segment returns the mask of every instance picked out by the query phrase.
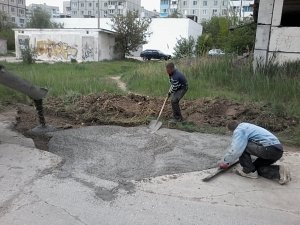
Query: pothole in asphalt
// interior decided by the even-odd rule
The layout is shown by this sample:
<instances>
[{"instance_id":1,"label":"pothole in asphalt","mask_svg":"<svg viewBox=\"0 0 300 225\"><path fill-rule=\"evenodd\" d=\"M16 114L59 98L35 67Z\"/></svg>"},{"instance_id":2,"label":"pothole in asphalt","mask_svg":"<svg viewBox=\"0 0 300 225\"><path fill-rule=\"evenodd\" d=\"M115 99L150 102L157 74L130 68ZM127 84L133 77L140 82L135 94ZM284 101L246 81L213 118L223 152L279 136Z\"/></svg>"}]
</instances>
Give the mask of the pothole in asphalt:
<instances>
[{"instance_id":1,"label":"pothole in asphalt","mask_svg":"<svg viewBox=\"0 0 300 225\"><path fill-rule=\"evenodd\" d=\"M152 135L146 127L95 126L90 126L77 129L66 130L55 132L49 142L49 151L58 155L65 159L65 163L62 167L63 172L71 175L81 174L115 182L134 180L140 180L144 178L153 177L162 175L182 173L202 170L213 167L222 156L229 141L229 137L215 135L195 133L189 133L172 129L161 129Z\"/></svg>"}]
</instances>

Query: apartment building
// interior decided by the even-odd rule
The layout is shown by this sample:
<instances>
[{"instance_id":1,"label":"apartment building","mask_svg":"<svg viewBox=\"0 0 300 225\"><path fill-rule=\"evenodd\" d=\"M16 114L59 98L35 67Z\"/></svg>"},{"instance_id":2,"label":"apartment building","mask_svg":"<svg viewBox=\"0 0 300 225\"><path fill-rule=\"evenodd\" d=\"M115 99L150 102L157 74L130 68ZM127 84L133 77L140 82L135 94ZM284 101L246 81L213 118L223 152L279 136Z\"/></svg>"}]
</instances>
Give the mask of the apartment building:
<instances>
[{"instance_id":1,"label":"apartment building","mask_svg":"<svg viewBox=\"0 0 300 225\"><path fill-rule=\"evenodd\" d=\"M114 1L102 0L70 0L71 13L71 17L80 18L90 18L105 17L110 18L116 15L125 15L129 11L136 11L141 12L141 0L118 0Z\"/></svg>"},{"instance_id":2,"label":"apartment building","mask_svg":"<svg viewBox=\"0 0 300 225\"><path fill-rule=\"evenodd\" d=\"M160 17L169 17L176 13L176 14L181 16L190 18L200 23L201 21L210 19L214 16L232 16L234 15L243 18L252 16L253 9L252 6L254 0L161 0L160 5Z\"/></svg>"},{"instance_id":3,"label":"apartment building","mask_svg":"<svg viewBox=\"0 0 300 225\"><path fill-rule=\"evenodd\" d=\"M44 3L45 4L30 4L27 8L27 17L30 17L32 13L35 9L39 8L43 10L48 13L51 17L52 18L58 18L60 17L60 13L59 8L58 6L51 6Z\"/></svg>"},{"instance_id":4,"label":"apartment building","mask_svg":"<svg viewBox=\"0 0 300 225\"><path fill-rule=\"evenodd\" d=\"M4 12L5 13L9 16L11 22L16 24L19 27L24 27L26 22L26 0L0 0L0 11Z\"/></svg>"},{"instance_id":5,"label":"apartment building","mask_svg":"<svg viewBox=\"0 0 300 225\"><path fill-rule=\"evenodd\" d=\"M229 16L234 16L238 17L242 20L244 20L252 17L253 13L253 8L254 0L230 0L229 3Z\"/></svg>"},{"instance_id":6,"label":"apartment building","mask_svg":"<svg viewBox=\"0 0 300 225\"><path fill-rule=\"evenodd\" d=\"M72 10L71 9L71 5L70 1L64 1L63 4L63 14L61 14L61 17L71 17Z\"/></svg>"}]
</instances>

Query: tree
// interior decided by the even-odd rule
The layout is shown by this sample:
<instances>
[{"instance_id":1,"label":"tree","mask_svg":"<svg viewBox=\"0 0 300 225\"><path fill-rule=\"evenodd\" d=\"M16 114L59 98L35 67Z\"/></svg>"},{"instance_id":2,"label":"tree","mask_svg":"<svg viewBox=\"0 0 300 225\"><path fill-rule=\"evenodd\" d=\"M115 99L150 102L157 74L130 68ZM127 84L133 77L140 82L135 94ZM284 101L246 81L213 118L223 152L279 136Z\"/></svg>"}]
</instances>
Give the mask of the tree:
<instances>
[{"instance_id":1,"label":"tree","mask_svg":"<svg viewBox=\"0 0 300 225\"><path fill-rule=\"evenodd\" d=\"M17 26L16 25L10 21L10 19L8 15L4 12L0 11L0 38L7 40L7 46L8 50L14 50L15 48L15 37L14 32L12 29Z\"/></svg>"},{"instance_id":2,"label":"tree","mask_svg":"<svg viewBox=\"0 0 300 225\"><path fill-rule=\"evenodd\" d=\"M195 39L191 36L188 37L190 38L182 38L178 40L174 48L175 54L174 52L174 57L176 58L191 57L194 55L195 51Z\"/></svg>"},{"instance_id":3,"label":"tree","mask_svg":"<svg viewBox=\"0 0 300 225\"><path fill-rule=\"evenodd\" d=\"M210 21L206 21L202 23L203 28L203 32L202 36L198 38L196 46L196 53L199 55L203 54L207 51L212 48L219 48L229 52L241 53L247 49L252 49L255 41L256 25L250 21L248 21L243 23L239 22L236 26L236 18L217 17L213 17ZM233 28L229 25L233 24L234 26Z\"/></svg>"},{"instance_id":4,"label":"tree","mask_svg":"<svg viewBox=\"0 0 300 225\"><path fill-rule=\"evenodd\" d=\"M131 51L137 51L140 46L147 43L146 38L152 34L148 30L152 19L146 18L138 18L138 13L129 11L126 16L120 15L116 16L112 18L112 29L116 32L115 36L116 44L116 50L120 53L122 58L124 59L126 55L131 55Z\"/></svg>"},{"instance_id":5,"label":"tree","mask_svg":"<svg viewBox=\"0 0 300 225\"><path fill-rule=\"evenodd\" d=\"M169 16L169 18L182 18L182 14L180 13L178 9L175 9Z\"/></svg>"},{"instance_id":6,"label":"tree","mask_svg":"<svg viewBox=\"0 0 300 225\"><path fill-rule=\"evenodd\" d=\"M58 24L53 22L51 22L51 15L46 11L39 7L35 9L34 9L32 13L32 16L27 24L27 27L30 28L40 28L38 29L47 28L62 28L63 26L62 24Z\"/></svg>"}]
</instances>

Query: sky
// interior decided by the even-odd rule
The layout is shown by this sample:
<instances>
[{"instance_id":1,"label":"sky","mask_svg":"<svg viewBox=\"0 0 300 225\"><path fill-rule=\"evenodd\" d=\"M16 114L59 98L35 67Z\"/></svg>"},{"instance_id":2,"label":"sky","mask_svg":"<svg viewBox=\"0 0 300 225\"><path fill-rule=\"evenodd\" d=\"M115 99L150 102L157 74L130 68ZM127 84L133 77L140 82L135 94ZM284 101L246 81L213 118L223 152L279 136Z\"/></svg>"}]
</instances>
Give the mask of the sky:
<instances>
[{"instance_id":1,"label":"sky","mask_svg":"<svg viewBox=\"0 0 300 225\"><path fill-rule=\"evenodd\" d=\"M40 4L46 3L48 5L55 6L59 6L60 8L61 13L63 9L63 1L65 0L26 0L26 5L29 5L33 3ZM158 12L160 8L160 0L141 0L141 4L145 9L150 10L156 9Z\"/></svg>"}]
</instances>

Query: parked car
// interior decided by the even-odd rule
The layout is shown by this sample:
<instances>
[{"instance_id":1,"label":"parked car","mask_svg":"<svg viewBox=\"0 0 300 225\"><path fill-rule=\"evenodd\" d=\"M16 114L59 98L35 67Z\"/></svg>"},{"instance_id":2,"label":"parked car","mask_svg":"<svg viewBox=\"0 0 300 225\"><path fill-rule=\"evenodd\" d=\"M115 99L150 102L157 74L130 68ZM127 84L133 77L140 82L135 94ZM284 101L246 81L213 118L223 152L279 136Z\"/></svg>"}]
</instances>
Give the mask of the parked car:
<instances>
[{"instance_id":1,"label":"parked car","mask_svg":"<svg viewBox=\"0 0 300 225\"><path fill-rule=\"evenodd\" d=\"M226 54L220 49L211 49L210 51L209 49L208 55L211 56L222 56Z\"/></svg>"},{"instance_id":2,"label":"parked car","mask_svg":"<svg viewBox=\"0 0 300 225\"><path fill-rule=\"evenodd\" d=\"M145 50L140 53L140 57L144 59L142 60L149 60L154 59L167 60L171 59L171 55L166 54L162 52L159 50L158 50L149 49Z\"/></svg>"}]
</instances>

